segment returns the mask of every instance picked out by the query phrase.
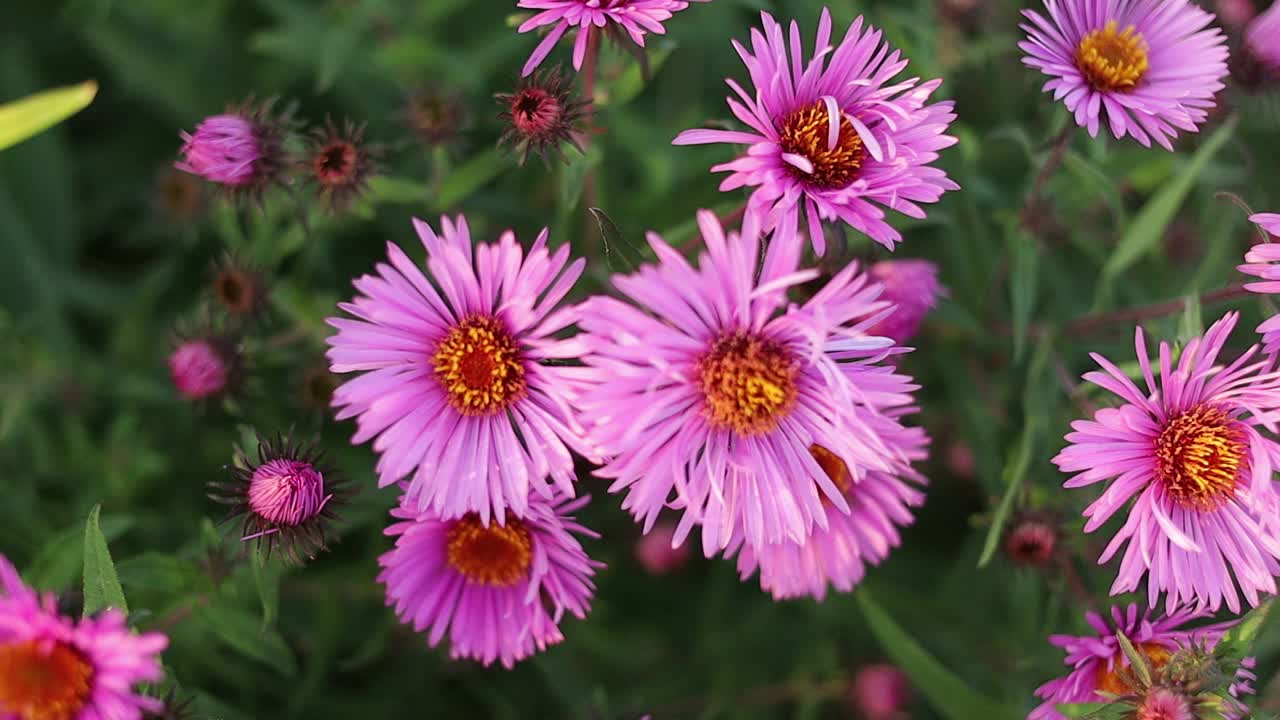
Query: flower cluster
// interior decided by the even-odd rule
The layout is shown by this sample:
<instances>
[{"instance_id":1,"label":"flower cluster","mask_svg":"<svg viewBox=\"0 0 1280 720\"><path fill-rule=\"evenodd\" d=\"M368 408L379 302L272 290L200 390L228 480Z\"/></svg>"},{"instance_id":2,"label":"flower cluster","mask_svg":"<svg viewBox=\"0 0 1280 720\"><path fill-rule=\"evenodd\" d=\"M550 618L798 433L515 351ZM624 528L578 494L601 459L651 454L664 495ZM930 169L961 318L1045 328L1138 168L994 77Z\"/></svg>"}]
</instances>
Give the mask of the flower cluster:
<instances>
[{"instance_id":1,"label":"flower cluster","mask_svg":"<svg viewBox=\"0 0 1280 720\"><path fill-rule=\"evenodd\" d=\"M288 147L298 128L290 108L282 113L274 113L274 101L257 104L247 102L222 114L200 120L193 133L181 132L183 143L176 168L219 185L233 197L251 199L261 205L263 193L272 186L287 186L299 181L309 182L333 212L343 210L366 189L368 176L376 170L376 159L382 153L381 147L364 142L364 127L347 121L339 127L326 117L323 125L312 130L305 140L306 152L294 153Z\"/></svg>"}]
</instances>

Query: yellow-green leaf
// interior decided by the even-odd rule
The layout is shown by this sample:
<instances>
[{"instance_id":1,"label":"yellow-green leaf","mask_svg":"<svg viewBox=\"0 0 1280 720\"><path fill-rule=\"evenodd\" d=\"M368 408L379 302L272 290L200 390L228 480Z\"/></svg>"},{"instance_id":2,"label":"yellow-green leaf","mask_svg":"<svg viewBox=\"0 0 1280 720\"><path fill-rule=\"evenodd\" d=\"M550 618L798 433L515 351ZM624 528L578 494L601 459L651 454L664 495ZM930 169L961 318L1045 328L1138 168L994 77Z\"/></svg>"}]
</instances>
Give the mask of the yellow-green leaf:
<instances>
[{"instance_id":1,"label":"yellow-green leaf","mask_svg":"<svg viewBox=\"0 0 1280 720\"><path fill-rule=\"evenodd\" d=\"M73 115L89 105L97 93L98 87L95 81L90 80L79 84L42 91L0 106L0 150L4 150L37 134Z\"/></svg>"}]
</instances>

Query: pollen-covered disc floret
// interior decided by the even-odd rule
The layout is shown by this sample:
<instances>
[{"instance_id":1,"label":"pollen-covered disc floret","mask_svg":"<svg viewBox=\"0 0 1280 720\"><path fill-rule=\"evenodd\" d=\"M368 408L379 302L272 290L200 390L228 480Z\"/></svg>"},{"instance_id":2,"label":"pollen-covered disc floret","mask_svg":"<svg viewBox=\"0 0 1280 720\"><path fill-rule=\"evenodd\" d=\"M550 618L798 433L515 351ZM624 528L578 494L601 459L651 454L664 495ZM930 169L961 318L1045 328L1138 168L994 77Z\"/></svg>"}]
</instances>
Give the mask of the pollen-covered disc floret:
<instances>
[{"instance_id":1,"label":"pollen-covered disc floret","mask_svg":"<svg viewBox=\"0 0 1280 720\"><path fill-rule=\"evenodd\" d=\"M332 523L336 520L336 509L347 502L350 495L345 481L323 462L322 455L311 445L301 444L282 436L259 438L256 460L241 449L237 449L230 481L210 484L210 498L231 506L225 521L241 518L241 540L258 542L269 553L277 549L290 561L299 564L313 558L327 547Z\"/></svg>"},{"instance_id":2,"label":"pollen-covered disc floret","mask_svg":"<svg viewBox=\"0 0 1280 720\"><path fill-rule=\"evenodd\" d=\"M1051 635L1048 642L1066 651L1064 662L1070 669L1066 675L1044 684L1034 694L1045 701L1028 715L1028 720L1068 720L1058 709L1057 705L1107 702L1115 696L1133 697L1140 689L1134 686L1128 658L1117 639L1117 633L1123 633L1156 676L1165 668L1177 653L1195 647L1211 650L1234 623L1230 622L1192 626L1197 621L1208 617L1208 612L1181 609L1161 617L1153 617L1133 603L1125 607L1113 606L1108 617L1092 612L1086 613L1086 618L1095 635ZM1222 716L1228 720L1237 720L1247 711L1235 698L1252 692L1252 659L1247 659L1239 669L1230 687L1228 705L1222 708Z\"/></svg>"},{"instance_id":3,"label":"pollen-covered disc floret","mask_svg":"<svg viewBox=\"0 0 1280 720\"><path fill-rule=\"evenodd\" d=\"M433 372L446 391L449 404L462 415L490 415L501 412L524 396L526 389L524 363L520 356L520 348L500 320L493 317L473 316L452 327L441 341L432 356Z\"/></svg>"},{"instance_id":4,"label":"pollen-covered disc floret","mask_svg":"<svg viewBox=\"0 0 1280 720\"><path fill-rule=\"evenodd\" d=\"M1026 39L1018 44L1026 54L1022 62L1052 77L1042 88L1064 103L1079 124L1095 137L1104 118L1117 139L1129 135L1146 147L1153 141L1169 150L1178 131L1195 132L1214 106L1214 95L1225 86L1222 81L1228 73L1226 38L1221 30L1211 26L1214 16L1188 0L1044 0L1046 14L1024 9Z\"/></svg>"},{"instance_id":5,"label":"pollen-covered disc floret","mask_svg":"<svg viewBox=\"0 0 1280 720\"><path fill-rule=\"evenodd\" d=\"M623 504L649 531L665 507L683 511L673 542L680 545L694 526L700 526L704 554L711 555L728 545L735 532L753 549L787 540L803 543L813 529L849 512L850 502L809 449L816 444L847 465L854 485L875 471L894 473L906 459L906 450L886 436L900 427L886 409L909 405L915 385L893 375L885 359L899 352L889 339L868 335L867 328L884 317L889 305L876 299L881 290L851 263L801 305L789 302L788 292L818 275L799 268L800 243L793 237L774 237L762 259L759 229L748 217L741 236L726 234L714 214L703 210L696 218L707 247L694 266L656 234L647 238L658 262L612 278L613 286L629 301L598 295L581 306L581 340L588 351L575 404L590 436L608 459L596 474L614 481L610 491L627 491Z\"/></svg>"},{"instance_id":6,"label":"pollen-covered disc floret","mask_svg":"<svg viewBox=\"0 0 1280 720\"><path fill-rule=\"evenodd\" d=\"M1133 90L1147 73L1149 66L1147 42L1132 24L1119 31L1116 20L1111 20L1101 29L1090 30L1080 41L1076 48L1075 59L1077 67L1094 90L1100 92L1127 92Z\"/></svg>"},{"instance_id":7,"label":"pollen-covered disc floret","mask_svg":"<svg viewBox=\"0 0 1280 720\"><path fill-rule=\"evenodd\" d=\"M339 307L352 316L328 319L337 330L327 341L333 373L362 373L334 390L337 419L356 418L355 444L373 440L381 486L405 480L406 503L450 518L474 511L484 525L510 511L523 518L531 495L573 497L575 474L571 448L593 458L597 454L585 441L569 402L578 371L571 362L582 354L581 341L561 332L576 321L576 308L559 306L583 271L584 260L570 260L568 244L551 251L546 230L525 250L508 231L495 242L474 245L465 218L442 218L440 234L419 220L414 223L426 251L426 272L396 246L388 243L388 262L376 265L376 273L355 279L357 297Z\"/></svg>"},{"instance_id":8,"label":"pollen-covered disc floret","mask_svg":"<svg viewBox=\"0 0 1280 720\"><path fill-rule=\"evenodd\" d=\"M1270 241L1257 244L1251 247L1245 255L1244 264L1237 266L1237 270L1262 280L1246 284L1245 288L1252 292L1263 294L1280 294L1280 214L1258 213L1249 218ZM1273 315L1255 329L1262 337L1264 351L1269 354L1277 353L1280 349L1280 315Z\"/></svg>"},{"instance_id":9,"label":"pollen-covered disc floret","mask_svg":"<svg viewBox=\"0 0 1280 720\"><path fill-rule=\"evenodd\" d=\"M391 513L396 520L385 532L396 539L395 547L378 559L382 569L378 580L386 586L387 604L394 607L399 618L418 632L427 632L427 642L434 647L448 635L452 658L470 658L487 665L497 662L509 668L519 661L564 639L558 626L565 611L583 619L589 611L594 588L593 575L602 565L589 559L577 536L599 537L573 520L572 514L586 503L587 497L555 504L533 495L523 518L507 517L504 525L492 520L487 525L474 513L448 519L417 510L416 503L404 502Z\"/></svg>"},{"instance_id":10,"label":"pollen-covered disc floret","mask_svg":"<svg viewBox=\"0 0 1280 720\"><path fill-rule=\"evenodd\" d=\"M608 32L617 35L624 33L640 48L644 47L646 33L664 34L665 30L663 23L676 13L687 8L690 2L706 2L710 0L519 0L518 7L538 11L520 25L517 32L524 33L550 25L550 30L529 57L522 70L523 77L532 74L545 59L560 39L571 29L577 30L573 51L573 66L576 71L582 69L591 33Z\"/></svg>"},{"instance_id":11,"label":"pollen-covered disc floret","mask_svg":"<svg viewBox=\"0 0 1280 720\"><path fill-rule=\"evenodd\" d=\"M746 213L766 231L777 228L790 238L804 217L812 244L820 255L825 250L824 220L840 220L890 249L903 238L885 219L884 207L918 219L926 216L920 204L936 202L945 192L959 187L933 165L940 151L957 141L944 133L955 118L952 102L928 102L942 80L896 79L909 63L882 41L882 33L858 17L838 43L832 43L832 19L824 8L819 24L812 58L803 57L799 27L793 20L788 31L768 13L762 13L762 28L752 30L750 46L733 42L748 69L753 90L727 80L735 96L727 99L731 111L746 127L745 131L710 129L686 130L673 141L678 145L723 143L750 146L737 159L712 167L712 171L730 173L719 187L724 191L753 187Z\"/></svg>"},{"instance_id":12,"label":"pollen-covered disc floret","mask_svg":"<svg viewBox=\"0 0 1280 720\"><path fill-rule=\"evenodd\" d=\"M1272 479L1273 458L1280 458L1280 448L1267 428L1280 404L1280 379L1270 358L1259 358L1256 345L1230 363L1218 357L1239 317L1232 312L1187 344L1177 359L1168 343L1160 343L1158 364L1152 361L1141 327L1136 332L1135 344L1143 388L1102 355L1092 355L1103 371L1085 374L1085 379L1119 397L1122 405L1097 411L1092 419L1073 422L1067 445L1053 461L1071 477L1064 486L1072 489L1106 481L1108 489L1085 510L1087 533L1098 529L1118 512L1127 510L1127 520L1098 559L1103 564L1125 547L1112 594L1135 590L1145 575L1150 605L1163 593L1168 611L1185 604L1217 610L1222 604L1239 613L1241 595L1249 605L1257 605L1261 594L1276 593L1274 575L1280 572L1280 504Z\"/></svg>"},{"instance_id":13,"label":"pollen-covered disc floret","mask_svg":"<svg viewBox=\"0 0 1280 720\"><path fill-rule=\"evenodd\" d=\"M1156 465L1155 476L1173 501L1189 509L1212 510L1234 497L1237 485L1247 473L1247 436L1243 426L1235 422L1223 408L1208 404L1202 404L1169 419L1155 440Z\"/></svg>"},{"instance_id":14,"label":"pollen-covered disc floret","mask_svg":"<svg viewBox=\"0 0 1280 720\"><path fill-rule=\"evenodd\" d=\"M760 435L776 430L780 421L794 408L797 393L796 382L801 364L785 346L768 338L734 331L712 342L709 352L698 361L697 370L706 405L708 421L713 428L731 430L742 436Z\"/></svg>"},{"instance_id":15,"label":"pollen-covered disc floret","mask_svg":"<svg viewBox=\"0 0 1280 720\"><path fill-rule=\"evenodd\" d=\"M135 634L126 626L123 612L110 608L93 617L73 618L59 614L53 594L40 595L25 586L8 560L0 554L0 718L7 720L84 720L90 718L111 718L115 720L141 720L143 713L161 710L161 701L134 692L139 684L159 682L163 677L159 654L167 645L167 637L158 633Z\"/></svg>"}]
</instances>

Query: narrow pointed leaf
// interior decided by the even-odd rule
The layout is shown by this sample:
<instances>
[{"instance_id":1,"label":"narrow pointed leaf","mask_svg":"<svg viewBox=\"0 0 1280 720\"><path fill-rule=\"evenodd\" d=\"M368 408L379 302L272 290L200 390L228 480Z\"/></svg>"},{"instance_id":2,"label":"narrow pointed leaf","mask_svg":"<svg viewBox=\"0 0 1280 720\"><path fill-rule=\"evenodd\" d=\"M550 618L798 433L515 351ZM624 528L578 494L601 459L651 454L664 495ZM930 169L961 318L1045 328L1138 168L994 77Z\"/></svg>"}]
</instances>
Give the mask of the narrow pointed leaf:
<instances>
[{"instance_id":1,"label":"narrow pointed leaf","mask_svg":"<svg viewBox=\"0 0 1280 720\"><path fill-rule=\"evenodd\" d=\"M86 617L108 608L115 608L127 614L128 608L120 582L99 522L101 506L96 504L91 511L86 522L84 541L84 564L83 579L84 613Z\"/></svg>"},{"instance_id":2,"label":"narrow pointed leaf","mask_svg":"<svg viewBox=\"0 0 1280 720\"><path fill-rule=\"evenodd\" d=\"M95 98L98 88L96 81L87 81L79 84L43 91L12 102L0 105L0 150L4 150L45 130L85 108Z\"/></svg>"}]
</instances>

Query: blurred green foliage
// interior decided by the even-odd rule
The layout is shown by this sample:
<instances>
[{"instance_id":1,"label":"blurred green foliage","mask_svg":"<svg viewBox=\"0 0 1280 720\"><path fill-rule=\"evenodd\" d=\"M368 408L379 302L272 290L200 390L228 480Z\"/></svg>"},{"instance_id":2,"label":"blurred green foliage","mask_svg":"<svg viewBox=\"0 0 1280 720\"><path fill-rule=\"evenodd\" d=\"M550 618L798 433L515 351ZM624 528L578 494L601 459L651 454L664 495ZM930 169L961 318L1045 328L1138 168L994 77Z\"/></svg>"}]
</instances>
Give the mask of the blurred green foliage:
<instances>
[{"instance_id":1,"label":"blurred green foliage","mask_svg":"<svg viewBox=\"0 0 1280 720\"><path fill-rule=\"evenodd\" d=\"M746 75L728 41L746 37L759 9L798 18L809 43L822 2L814 0L716 0L679 13L651 45L648 83L625 51L605 49L597 95L601 133L565 166L518 165L493 145L501 131L491 94L510 90L536 38L515 34L510 0L54 0L19 0L0 11L0 101L93 77L101 87L95 103L65 124L0 155L0 548L41 588L86 592L85 608L113 603L101 563L108 543L135 624L172 634L165 666L201 714L219 718L636 718L831 718L852 716L844 681L861 663L894 659L926 685L910 711L915 718L1025 717L1033 689L1063 669L1045 634L1082 629L1084 600L1102 606L1115 569L1094 567L1107 531L1084 537L1079 513L1090 493L1066 493L1052 464L1068 421L1105 399L1075 384L1091 349L1131 356L1131 324L1070 325L1087 314L1192 296L1239 280L1232 270L1252 238L1242 210L1214 193L1232 192L1257 209L1280 209L1276 96L1223 92L1221 112L1172 154L1078 131L1029 222L1022 222L1029 189L1067 115L1019 61L1016 1L980 0L959 20L928 0L831 0L838 25L864 12L912 62L908 75L945 78L941 93L957 101L959 143L940 162L961 186L920 221L896 218L907 238L897 256L932 258L950 292L903 363L922 383L920 420L934 437L930 497L900 549L868 576L866 593L776 604L726 561L697 559L672 576L650 577L632 559L638 530L584 465L581 486L596 497L584 520L606 536L587 550L609 564L588 622L567 621L566 643L507 672L452 662L396 622L374 581L392 491L376 491L371 450L349 446L351 425L328 420L307 389L322 381L324 319L394 240L419 257L408 218L464 211L480 239L510 227L527 239L543 226L593 259L581 291L595 290L650 228L678 243L691 238L695 209L732 210L744 195L722 195L707 168L728 158L724 147L673 148L679 130L729 118L722 78ZM301 118L350 117L389 150L382 175L353 212L335 218L282 192L269 195L264 210L238 211L210 193L195 196L171 170L181 130L249 95L297 100ZM234 443L250 429L318 434L334 462L364 490L345 514L340 545L300 571L243 552L204 487L226 475ZM268 270L274 282L267 324L248 341L252 380L235 402L201 410L175 396L164 367L173 328L208 314L211 264L228 249ZM1004 527L1029 509L1051 513L1065 524L1063 560L1045 569L1015 569L1000 551ZM425 147L403 122L407 98L418 90L459 97L465 120L446 143ZM1147 324L1157 337L1184 338L1225 309L1196 304ZM582 197L590 174L617 241L606 247ZM821 267L887 256L853 234ZM1265 631L1258 638L1262 686L1280 662L1280 633ZM1272 307L1249 298L1235 301L1250 328ZM973 453L972 473L956 460L963 447Z\"/></svg>"}]
</instances>

